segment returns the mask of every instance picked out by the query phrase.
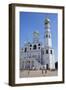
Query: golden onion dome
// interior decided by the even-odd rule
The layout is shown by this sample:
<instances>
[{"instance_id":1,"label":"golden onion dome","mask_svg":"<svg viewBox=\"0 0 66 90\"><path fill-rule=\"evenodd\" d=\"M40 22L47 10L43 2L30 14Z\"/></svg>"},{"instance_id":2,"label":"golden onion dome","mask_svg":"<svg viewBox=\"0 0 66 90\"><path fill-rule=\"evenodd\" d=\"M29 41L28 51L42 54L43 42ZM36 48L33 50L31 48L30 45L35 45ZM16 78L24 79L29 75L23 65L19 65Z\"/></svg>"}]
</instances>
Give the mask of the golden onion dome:
<instances>
[{"instance_id":1,"label":"golden onion dome","mask_svg":"<svg viewBox=\"0 0 66 90\"><path fill-rule=\"evenodd\" d=\"M50 19L48 18L45 19L45 24L46 24L50 23Z\"/></svg>"},{"instance_id":2,"label":"golden onion dome","mask_svg":"<svg viewBox=\"0 0 66 90\"><path fill-rule=\"evenodd\" d=\"M38 31L34 31L33 34L36 38L37 37L39 36L39 32Z\"/></svg>"}]
</instances>

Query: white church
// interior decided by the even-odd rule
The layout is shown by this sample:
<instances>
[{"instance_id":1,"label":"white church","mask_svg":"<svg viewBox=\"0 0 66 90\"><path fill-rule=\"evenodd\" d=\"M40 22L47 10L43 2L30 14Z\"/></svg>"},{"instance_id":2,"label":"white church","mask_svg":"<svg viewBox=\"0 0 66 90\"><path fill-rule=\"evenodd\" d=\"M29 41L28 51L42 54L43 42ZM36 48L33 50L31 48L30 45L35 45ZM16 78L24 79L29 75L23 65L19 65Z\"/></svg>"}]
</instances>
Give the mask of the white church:
<instances>
[{"instance_id":1,"label":"white church","mask_svg":"<svg viewBox=\"0 0 66 90\"><path fill-rule=\"evenodd\" d=\"M43 45L41 41L40 43L39 36L39 32L37 31L33 32L33 42L31 43L32 42L27 42L25 43L23 48L20 49L20 68L21 70L30 69L43 69L44 68L52 70L55 69L55 60L54 49L52 47L52 41L50 27L50 19L48 18L46 18L44 22L44 26L45 30L44 35L44 43Z\"/></svg>"}]
</instances>

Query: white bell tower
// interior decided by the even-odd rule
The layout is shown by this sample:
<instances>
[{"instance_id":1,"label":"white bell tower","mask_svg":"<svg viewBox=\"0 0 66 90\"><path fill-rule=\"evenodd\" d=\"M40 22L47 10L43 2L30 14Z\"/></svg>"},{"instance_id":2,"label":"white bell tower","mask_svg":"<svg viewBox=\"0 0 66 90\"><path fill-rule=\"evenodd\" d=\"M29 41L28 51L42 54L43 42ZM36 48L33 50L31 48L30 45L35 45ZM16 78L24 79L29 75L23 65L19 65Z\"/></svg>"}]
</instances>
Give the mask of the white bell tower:
<instances>
[{"instance_id":1,"label":"white bell tower","mask_svg":"<svg viewBox=\"0 0 66 90\"><path fill-rule=\"evenodd\" d=\"M51 35L50 28L50 19L48 18L46 18L44 23L45 27L45 32L44 37L45 43L45 47L52 47Z\"/></svg>"},{"instance_id":2,"label":"white bell tower","mask_svg":"<svg viewBox=\"0 0 66 90\"><path fill-rule=\"evenodd\" d=\"M50 19L48 18L46 18L44 22L44 26L45 30L44 35L44 49L43 62L47 67L47 69L55 69L55 62L54 53L54 49L52 47L52 41L50 29L51 28L50 25L51 27L50 23Z\"/></svg>"}]
</instances>

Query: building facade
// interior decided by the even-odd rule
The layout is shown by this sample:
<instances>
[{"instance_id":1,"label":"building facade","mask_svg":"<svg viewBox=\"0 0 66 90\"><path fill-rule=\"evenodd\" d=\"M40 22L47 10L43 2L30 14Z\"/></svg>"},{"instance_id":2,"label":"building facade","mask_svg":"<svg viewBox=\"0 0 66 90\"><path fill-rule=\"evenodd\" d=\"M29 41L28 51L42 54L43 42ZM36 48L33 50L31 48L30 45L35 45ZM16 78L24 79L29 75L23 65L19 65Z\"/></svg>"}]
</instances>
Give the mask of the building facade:
<instances>
[{"instance_id":1,"label":"building facade","mask_svg":"<svg viewBox=\"0 0 66 90\"><path fill-rule=\"evenodd\" d=\"M52 41L50 29L50 19L48 18L46 18L44 22L44 26L45 30L44 35L44 44L43 46L42 42L39 41L39 32L37 31L33 32L33 42L32 43L30 42L25 43L23 48L20 49L20 69L55 69L55 60L54 49L52 47Z\"/></svg>"}]
</instances>

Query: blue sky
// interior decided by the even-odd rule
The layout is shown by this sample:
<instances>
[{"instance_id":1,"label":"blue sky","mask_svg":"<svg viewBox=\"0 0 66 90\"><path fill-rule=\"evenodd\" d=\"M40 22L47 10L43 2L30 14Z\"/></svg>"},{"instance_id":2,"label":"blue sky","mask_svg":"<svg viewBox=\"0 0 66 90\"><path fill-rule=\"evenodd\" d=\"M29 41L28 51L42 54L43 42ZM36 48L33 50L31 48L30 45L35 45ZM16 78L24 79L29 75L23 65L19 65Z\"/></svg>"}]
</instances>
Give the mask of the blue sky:
<instances>
[{"instance_id":1,"label":"blue sky","mask_svg":"<svg viewBox=\"0 0 66 90\"><path fill-rule=\"evenodd\" d=\"M20 48L24 46L24 42L28 41L31 42L33 41L33 34L31 34L35 31L39 31L40 35L40 40L44 45L44 31L45 33L44 25L44 21L47 16L50 20L51 28L52 42L52 47L53 47L55 51L55 55L57 58L58 54L58 25L57 27L58 23L58 17L56 13L42 13L28 12L20 12Z\"/></svg>"}]
</instances>

